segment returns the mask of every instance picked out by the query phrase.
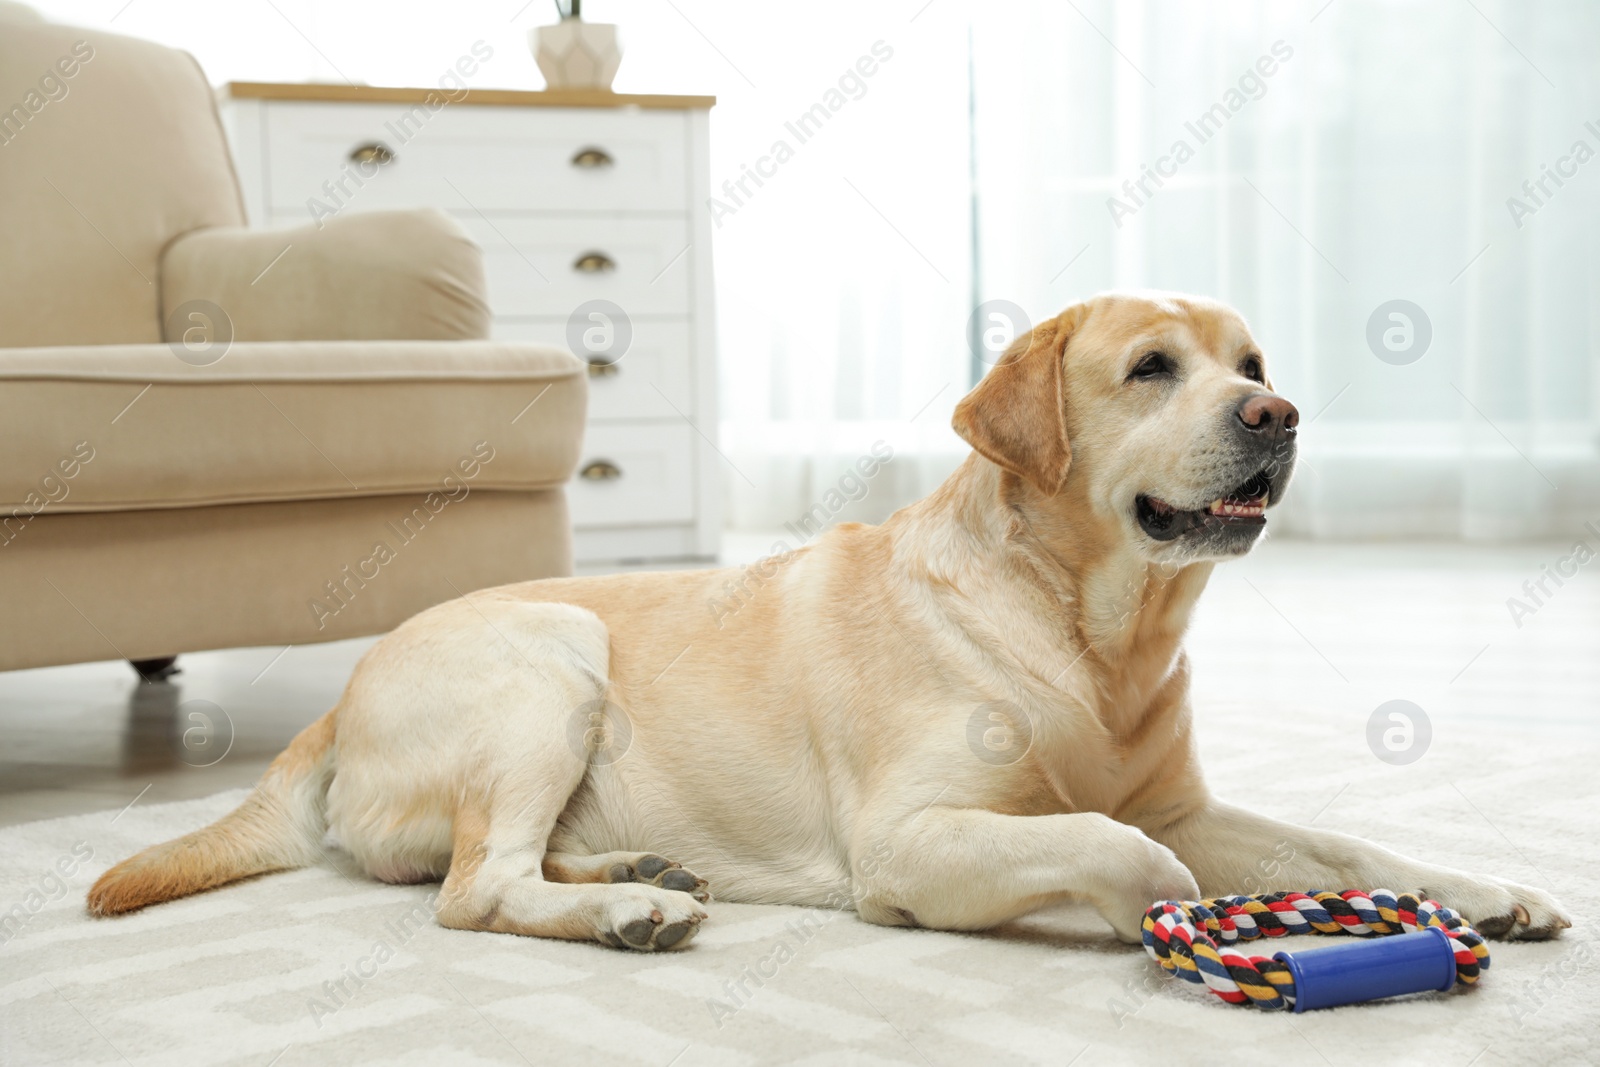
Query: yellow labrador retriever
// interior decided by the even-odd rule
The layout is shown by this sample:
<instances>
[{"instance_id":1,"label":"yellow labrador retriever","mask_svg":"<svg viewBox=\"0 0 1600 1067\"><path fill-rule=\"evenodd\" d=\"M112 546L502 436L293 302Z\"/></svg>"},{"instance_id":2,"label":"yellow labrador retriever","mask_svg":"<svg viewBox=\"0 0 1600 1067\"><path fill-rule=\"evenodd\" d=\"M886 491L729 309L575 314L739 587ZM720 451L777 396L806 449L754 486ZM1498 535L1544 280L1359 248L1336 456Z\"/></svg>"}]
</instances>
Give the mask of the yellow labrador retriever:
<instances>
[{"instance_id":1,"label":"yellow labrador retriever","mask_svg":"<svg viewBox=\"0 0 1600 1067\"><path fill-rule=\"evenodd\" d=\"M1074 306L1020 339L955 411L955 427L975 451L935 493L876 527L840 524L811 545L755 568L538 581L488 590L424 611L366 654L336 707L292 741L241 807L212 826L139 854L108 871L89 892L90 911L114 915L264 872L314 864L329 828L375 878L397 883L444 879L435 907L443 925L660 950L686 945L706 915L707 882L729 901L850 905L870 923L980 931L1059 900L1089 901L1124 941L1139 941L1142 913L1154 900L1264 889L1375 887L1422 891L1466 915L1488 936L1548 938L1570 922L1543 891L1411 860L1348 835L1282 824L1213 798L1198 767L1182 636L1214 563L1248 552L1291 477L1297 409L1272 391L1261 352L1238 313L1211 301L1166 294L1111 294ZM731 580L741 591L738 612L711 611Z\"/></svg>"}]
</instances>

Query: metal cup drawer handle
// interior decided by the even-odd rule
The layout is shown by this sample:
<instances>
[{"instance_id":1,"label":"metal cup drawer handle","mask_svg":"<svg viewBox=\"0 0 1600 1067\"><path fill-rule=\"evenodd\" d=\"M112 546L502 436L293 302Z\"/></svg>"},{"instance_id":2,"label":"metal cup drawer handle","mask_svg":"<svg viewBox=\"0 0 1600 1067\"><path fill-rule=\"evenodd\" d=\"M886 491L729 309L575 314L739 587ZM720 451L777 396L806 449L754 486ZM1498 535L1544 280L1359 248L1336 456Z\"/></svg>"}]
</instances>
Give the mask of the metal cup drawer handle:
<instances>
[{"instance_id":1,"label":"metal cup drawer handle","mask_svg":"<svg viewBox=\"0 0 1600 1067\"><path fill-rule=\"evenodd\" d=\"M599 378L615 376L620 372L619 362L603 354L591 353L586 357L588 365L587 370L590 377Z\"/></svg>"},{"instance_id":2,"label":"metal cup drawer handle","mask_svg":"<svg viewBox=\"0 0 1600 1067\"><path fill-rule=\"evenodd\" d=\"M375 163L381 166L393 162L396 158L394 152L381 142L368 142L356 146L349 154L349 161L356 163Z\"/></svg>"},{"instance_id":3,"label":"metal cup drawer handle","mask_svg":"<svg viewBox=\"0 0 1600 1067\"><path fill-rule=\"evenodd\" d=\"M591 251L583 254L576 259L572 267L579 272L592 274L609 272L615 269L616 265L615 261L605 254L597 251Z\"/></svg>"},{"instance_id":4,"label":"metal cup drawer handle","mask_svg":"<svg viewBox=\"0 0 1600 1067\"><path fill-rule=\"evenodd\" d=\"M622 471L620 467L608 460L599 459L591 462L581 469L580 476L586 480L593 481L605 481L616 480L622 476Z\"/></svg>"},{"instance_id":5,"label":"metal cup drawer handle","mask_svg":"<svg viewBox=\"0 0 1600 1067\"><path fill-rule=\"evenodd\" d=\"M597 147L589 146L581 149L573 156L570 162L573 166L584 169L597 169L611 166L614 162L613 158L604 150Z\"/></svg>"}]
</instances>

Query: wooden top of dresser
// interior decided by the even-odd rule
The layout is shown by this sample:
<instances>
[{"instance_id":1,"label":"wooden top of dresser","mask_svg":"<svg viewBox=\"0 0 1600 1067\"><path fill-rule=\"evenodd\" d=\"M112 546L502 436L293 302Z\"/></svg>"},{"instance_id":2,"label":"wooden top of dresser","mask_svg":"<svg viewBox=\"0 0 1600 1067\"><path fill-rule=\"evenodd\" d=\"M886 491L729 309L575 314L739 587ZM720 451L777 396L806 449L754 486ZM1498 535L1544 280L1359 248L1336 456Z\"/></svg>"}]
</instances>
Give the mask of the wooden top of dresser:
<instances>
[{"instance_id":1,"label":"wooden top of dresser","mask_svg":"<svg viewBox=\"0 0 1600 1067\"><path fill-rule=\"evenodd\" d=\"M468 89L451 102L486 106L609 108L629 107L684 110L712 108L717 100L714 96L620 94L597 90L555 90L533 91L498 89ZM325 83L288 83L228 82L220 91L233 98L336 102L424 103L447 92L441 89L372 86Z\"/></svg>"}]
</instances>

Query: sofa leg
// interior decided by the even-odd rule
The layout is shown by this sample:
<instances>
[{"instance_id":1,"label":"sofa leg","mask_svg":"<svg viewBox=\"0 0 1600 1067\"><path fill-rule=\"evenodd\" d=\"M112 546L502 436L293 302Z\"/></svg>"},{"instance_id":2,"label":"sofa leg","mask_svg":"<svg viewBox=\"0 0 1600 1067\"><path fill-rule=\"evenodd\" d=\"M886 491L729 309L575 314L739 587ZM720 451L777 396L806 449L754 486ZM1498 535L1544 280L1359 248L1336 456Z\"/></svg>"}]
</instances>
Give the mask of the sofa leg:
<instances>
[{"instance_id":1,"label":"sofa leg","mask_svg":"<svg viewBox=\"0 0 1600 1067\"><path fill-rule=\"evenodd\" d=\"M176 664L178 657L174 655L163 657L129 661L142 680L148 682L164 681L182 670Z\"/></svg>"}]
</instances>

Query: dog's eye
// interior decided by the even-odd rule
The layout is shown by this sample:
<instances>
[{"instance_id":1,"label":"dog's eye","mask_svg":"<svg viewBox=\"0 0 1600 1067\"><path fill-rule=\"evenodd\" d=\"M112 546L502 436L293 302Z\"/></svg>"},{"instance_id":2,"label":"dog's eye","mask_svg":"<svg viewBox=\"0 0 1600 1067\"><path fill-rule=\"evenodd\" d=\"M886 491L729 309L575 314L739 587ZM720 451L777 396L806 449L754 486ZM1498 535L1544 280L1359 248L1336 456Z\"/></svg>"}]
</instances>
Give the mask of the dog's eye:
<instances>
[{"instance_id":1,"label":"dog's eye","mask_svg":"<svg viewBox=\"0 0 1600 1067\"><path fill-rule=\"evenodd\" d=\"M1259 358L1251 356L1244 360L1240 367L1240 374L1258 383L1264 384L1264 374Z\"/></svg>"},{"instance_id":2,"label":"dog's eye","mask_svg":"<svg viewBox=\"0 0 1600 1067\"><path fill-rule=\"evenodd\" d=\"M1173 375L1175 368L1173 360L1165 354L1160 352L1152 352L1143 357L1133 368L1129 375L1129 379L1149 379Z\"/></svg>"}]
</instances>

